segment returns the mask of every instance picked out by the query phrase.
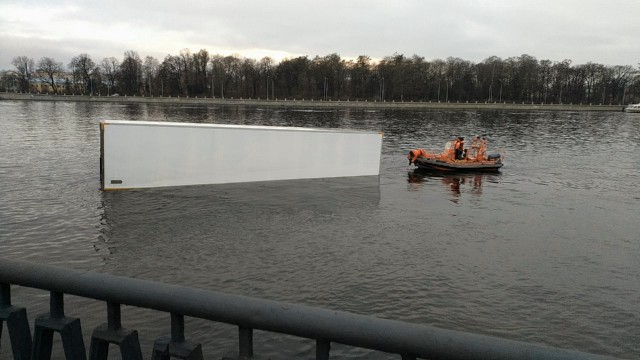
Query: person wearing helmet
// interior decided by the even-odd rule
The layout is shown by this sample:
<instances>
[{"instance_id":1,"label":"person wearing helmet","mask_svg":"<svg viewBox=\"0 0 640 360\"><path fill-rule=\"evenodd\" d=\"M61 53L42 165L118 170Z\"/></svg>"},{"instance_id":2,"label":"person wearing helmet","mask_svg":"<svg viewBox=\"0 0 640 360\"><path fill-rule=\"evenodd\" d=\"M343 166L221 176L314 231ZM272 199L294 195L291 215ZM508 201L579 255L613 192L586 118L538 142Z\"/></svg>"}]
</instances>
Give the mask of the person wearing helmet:
<instances>
[{"instance_id":1,"label":"person wearing helmet","mask_svg":"<svg viewBox=\"0 0 640 360\"><path fill-rule=\"evenodd\" d=\"M462 137L458 137L454 145L455 154L455 158L456 160L460 160L464 159L464 138Z\"/></svg>"},{"instance_id":2,"label":"person wearing helmet","mask_svg":"<svg viewBox=\"0 0 640 360\"><path fill-rule=\"evenodd\" d=\"M407 157L409 161L409 165L412 165L410 164L415 163L415 160L419 157L428 155L427 154L427 152L425 150L421 149L413 149L408 153Z\"/></svg>"}]
</instances>

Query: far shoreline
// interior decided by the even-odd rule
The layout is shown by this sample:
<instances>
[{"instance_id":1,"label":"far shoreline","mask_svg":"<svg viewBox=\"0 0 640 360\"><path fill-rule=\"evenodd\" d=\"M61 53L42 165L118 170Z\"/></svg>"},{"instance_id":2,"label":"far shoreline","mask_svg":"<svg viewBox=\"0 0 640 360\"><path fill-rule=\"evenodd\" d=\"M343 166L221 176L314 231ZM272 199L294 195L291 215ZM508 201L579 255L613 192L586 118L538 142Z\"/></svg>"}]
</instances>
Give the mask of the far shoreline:
<instances>
[{"instance_id":1,"label":"far shoreline","mask_svg":"<svg viewBox=\"0 0 640 360\"><path fill-rule=\"evenodd\" d=\"M434 101L419 102L371 101L304 99L259 99L195 97L155 97L133 96L100 96L78 95L61 95L14 93L0 93L0 100L39 101L64 101L87 102L116 103L142 103L235 106L279 107L294 108L353 109L405 109L418 110L423 109L474 110L525 110L548 111L599 111L620 112L624 111L625 105L577 104L526 103L504 102L442 102Z\"/></svg>"}]
</instances>

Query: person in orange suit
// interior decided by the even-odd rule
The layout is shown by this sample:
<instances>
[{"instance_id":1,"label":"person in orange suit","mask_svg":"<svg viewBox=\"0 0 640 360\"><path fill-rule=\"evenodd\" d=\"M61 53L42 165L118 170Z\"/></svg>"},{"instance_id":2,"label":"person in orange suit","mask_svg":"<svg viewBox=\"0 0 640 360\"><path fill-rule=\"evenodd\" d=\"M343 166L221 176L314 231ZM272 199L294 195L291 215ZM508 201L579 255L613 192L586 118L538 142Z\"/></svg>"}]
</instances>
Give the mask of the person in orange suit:
<instances>
[{"instance_id":1,"label":"person in orange suit","mask_svg":"<svg viewBox=\"0 0 640 360\"><path fill-rule=\"evenodd\" d=\"M425 150L421 149L413 149L415 150L411 150L408 154L407 157L409 161L409 165L410 165L415 162L416 159L421 156L426 156L427 152Z\"/></svg>"},{"instance_id":2,"label":"person in orange suit","mask_svg":"<svg viewBox=\"0 0 640 360\"><path fill-rule=\"evenodd\" d=\"M464 157L464 138L459 136L454 144L455 154L455 159L458 160L462 160Z\"/></svg>"}]
</instances>

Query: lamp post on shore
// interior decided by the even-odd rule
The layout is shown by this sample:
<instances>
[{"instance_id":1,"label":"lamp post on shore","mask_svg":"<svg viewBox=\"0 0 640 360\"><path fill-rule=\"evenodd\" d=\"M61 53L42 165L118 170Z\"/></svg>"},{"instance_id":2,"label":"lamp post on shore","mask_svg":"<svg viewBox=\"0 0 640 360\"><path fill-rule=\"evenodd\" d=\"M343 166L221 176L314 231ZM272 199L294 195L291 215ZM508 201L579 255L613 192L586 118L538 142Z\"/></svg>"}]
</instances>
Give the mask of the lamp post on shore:
<instances>
[{"instance_id":1,"label":"lamp post on shore","mask_svg":"<svg viewBox=\"0 0 640 360\"><path fill-rule=\"evenodd\" d=\"M323 96L325 101L327 100L328 86L327 81L328 83L328 81L327 77L324 77L324 83L323 92Z\"/></svg>"}]
</instances>

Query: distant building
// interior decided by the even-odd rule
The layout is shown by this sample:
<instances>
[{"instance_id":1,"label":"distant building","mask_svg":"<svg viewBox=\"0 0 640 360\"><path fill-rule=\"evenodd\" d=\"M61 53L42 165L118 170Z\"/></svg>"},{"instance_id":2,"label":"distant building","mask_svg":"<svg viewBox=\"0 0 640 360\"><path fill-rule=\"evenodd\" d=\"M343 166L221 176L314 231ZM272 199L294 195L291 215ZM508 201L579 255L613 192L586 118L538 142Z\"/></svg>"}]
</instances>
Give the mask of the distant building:
<instances>
[{"instance_id":1,"label":"distant building","mask_svg":"<svg viewBox=\"0 0 640 360\"><path fill-rule=\"evenodd\" d=\"M0 72L0 92L16 92L18 87L17 88L17 83L18 83L13 71L5 70Z\"/></svg>"},{"instance_id":2,"label":"distant building","mask_svg":"<svg viewBox=\"0 0 640 360\"><path fill-rule=\"evenodd\" d=\"M43 94L53 94L54 90L48 78L41 77L37 77L31 79L30 85L31 91L36 93ZM56 94L65 94L65 85L67 82L66 74L63 75L55 79L54 80L56 87Z\"/></svg>"}]
</instances>

